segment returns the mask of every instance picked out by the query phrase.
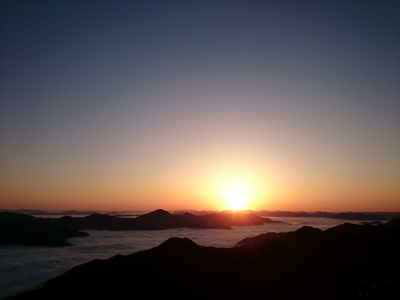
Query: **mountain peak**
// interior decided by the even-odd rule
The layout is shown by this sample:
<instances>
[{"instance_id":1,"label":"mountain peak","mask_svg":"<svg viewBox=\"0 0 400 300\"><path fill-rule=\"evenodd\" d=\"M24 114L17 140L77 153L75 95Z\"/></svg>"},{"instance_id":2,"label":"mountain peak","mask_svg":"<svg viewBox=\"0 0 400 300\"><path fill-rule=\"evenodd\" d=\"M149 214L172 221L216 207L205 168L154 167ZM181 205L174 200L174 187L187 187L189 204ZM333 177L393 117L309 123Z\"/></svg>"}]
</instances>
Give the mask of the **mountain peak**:
<instances>
[{"instance_id":1,"label":"mountain peak","mask_svg":"<svg viewBox=\"0 0 400 300\"><path fill-rule=\"evenodd\" d=\"M169 212L162 209L159 209L155 210L149 213L145 214L146 215L150 215L161 216L172 215Z\"/></svg>"},{"instance_id":2,"label":"mountain peak","mask_svg":"<svg viewBox=\"0 0 400 300\"><path fill-rule=\"evenodd\" d=\"M198 245L190 239L186 237L183 238L173 237L171 238L170 238L161 244L160 245L159 247L166 248L189 248L198 247Z\"/></svg>"}]
</instances>

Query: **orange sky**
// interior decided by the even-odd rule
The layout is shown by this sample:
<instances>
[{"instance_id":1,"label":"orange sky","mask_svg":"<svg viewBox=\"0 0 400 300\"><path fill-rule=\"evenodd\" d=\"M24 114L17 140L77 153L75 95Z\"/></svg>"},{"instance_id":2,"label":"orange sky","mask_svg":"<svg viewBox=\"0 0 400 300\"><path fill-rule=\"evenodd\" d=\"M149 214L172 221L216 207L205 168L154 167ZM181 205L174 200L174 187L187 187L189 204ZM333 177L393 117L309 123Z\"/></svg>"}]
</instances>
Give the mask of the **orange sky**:
<instances>
[{"instance_id":1,"label":"orange sky","mask_svg":"<svg viewBox=\"0 0 400 300\"><path fill-rule=\"evenodd\" d=\"M272 210L331 211L400 211L400 75L399 6L397 2L363 3L362 10L356 2L324 3L311 1L305 5L292 1L231 1L181 2L91 1L29 2L9 1L0 11L2 20L0 90L0 209L30 208L34 209L137 210L168 209L227 209L235 202L246 202L243 208Z\"/></svg>"}]
</instances>

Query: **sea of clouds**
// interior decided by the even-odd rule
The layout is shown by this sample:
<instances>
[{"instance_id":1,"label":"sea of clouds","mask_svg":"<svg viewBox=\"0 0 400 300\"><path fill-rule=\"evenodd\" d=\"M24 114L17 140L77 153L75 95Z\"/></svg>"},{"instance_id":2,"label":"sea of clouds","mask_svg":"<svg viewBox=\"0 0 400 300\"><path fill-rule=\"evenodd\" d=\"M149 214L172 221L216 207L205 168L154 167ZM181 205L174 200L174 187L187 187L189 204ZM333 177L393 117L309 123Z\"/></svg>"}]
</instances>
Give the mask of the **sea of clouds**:
<instances>
[{"instance_id":1,"label":"sea of clouds","mask_svg":"<svg viewBox=\"0 0 400 300\"><path fill-rule=\"evenodd\" d=\"M157 246L169 238L174 237L188 237L199 245L221 247L233 247L236 243L245 238L268 232L284 232L293 231L305 225L319 228L323 230L345 222L344 220L317 218L272 218L285 223L274 223L257 226L235 226L232 230L218 229L191 229L187 228L153 231L109 231L89 230L90 236L81 238L72 238L67 241L74 245L65 247L44 247L22 246L0 246L0 299L15 295L20 292L35 289L49 279L65 272L77 265L96 259L106 259L117 254L126 255Z\"/></svg>"}]
</instances>

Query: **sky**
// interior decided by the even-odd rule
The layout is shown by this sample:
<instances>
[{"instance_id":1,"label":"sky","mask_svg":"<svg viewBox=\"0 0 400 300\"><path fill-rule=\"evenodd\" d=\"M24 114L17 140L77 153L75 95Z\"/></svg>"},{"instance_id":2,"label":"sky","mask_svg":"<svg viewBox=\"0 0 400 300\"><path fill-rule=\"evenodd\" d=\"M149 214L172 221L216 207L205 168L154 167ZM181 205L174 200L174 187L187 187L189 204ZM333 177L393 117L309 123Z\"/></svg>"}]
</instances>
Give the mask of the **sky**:
<instances>
[{"instance_id":1,"label":"sky","mask_svg":"<svg viewBox=\"0 0 400 300\"><path fill-rule=\"evenodd\" d=\"M0 208L124 210L181 209L226 209L233 192L247 199L243 208L254 209L316 211L400 211L400 17L400 1L237 1L11 1L7 0L0 3Z\"/></svg>"}]
</instances>

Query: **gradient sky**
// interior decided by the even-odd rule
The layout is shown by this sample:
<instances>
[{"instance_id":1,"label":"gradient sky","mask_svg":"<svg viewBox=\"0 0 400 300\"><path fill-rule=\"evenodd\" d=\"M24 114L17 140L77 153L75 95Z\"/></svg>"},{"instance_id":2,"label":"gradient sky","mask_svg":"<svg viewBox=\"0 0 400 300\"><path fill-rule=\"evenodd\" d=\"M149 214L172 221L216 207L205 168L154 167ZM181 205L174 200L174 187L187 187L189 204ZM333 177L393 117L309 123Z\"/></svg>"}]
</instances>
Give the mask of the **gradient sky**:
<instances>
[{"instance_id":1,"label":"gradient sky","mask_svg":"<svg viewBox=\"0 0 400 300\"><path fill-rule=\"evenodd\" d=\"M253 188L251 209L352 211L400 211L400 1L125 1L1 1L0 130L0 208L73 209L224 209L217 189L226 181L244 182Z\"/></svg>"}]
</instances>

